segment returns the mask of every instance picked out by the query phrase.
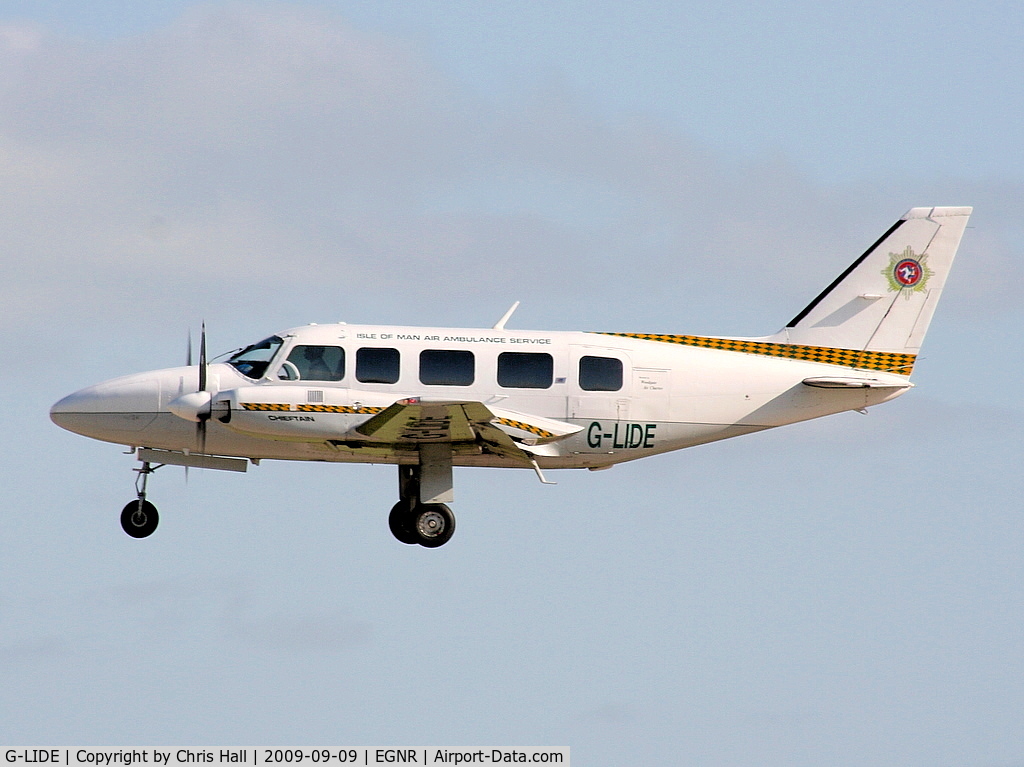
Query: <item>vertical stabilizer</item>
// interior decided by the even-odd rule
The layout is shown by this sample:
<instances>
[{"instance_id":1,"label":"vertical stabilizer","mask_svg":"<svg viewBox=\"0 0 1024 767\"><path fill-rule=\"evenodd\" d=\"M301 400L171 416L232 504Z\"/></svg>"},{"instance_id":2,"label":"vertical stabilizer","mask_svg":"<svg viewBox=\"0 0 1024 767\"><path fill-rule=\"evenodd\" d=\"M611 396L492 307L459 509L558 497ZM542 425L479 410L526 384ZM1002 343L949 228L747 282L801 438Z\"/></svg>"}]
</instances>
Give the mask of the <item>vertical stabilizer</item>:
<instances>
[{"instance_id":1,"label":"vertical stabilizer","mask_svg":"<svg viewBox=\"0 0 1024 767\"><path fill-rule=\"evenodd\" d=\"M968 207L912 208L873 245L772 339L784 343L911 355L918 353L938 301L972 209Z\"/></svg>"}]
</instances>

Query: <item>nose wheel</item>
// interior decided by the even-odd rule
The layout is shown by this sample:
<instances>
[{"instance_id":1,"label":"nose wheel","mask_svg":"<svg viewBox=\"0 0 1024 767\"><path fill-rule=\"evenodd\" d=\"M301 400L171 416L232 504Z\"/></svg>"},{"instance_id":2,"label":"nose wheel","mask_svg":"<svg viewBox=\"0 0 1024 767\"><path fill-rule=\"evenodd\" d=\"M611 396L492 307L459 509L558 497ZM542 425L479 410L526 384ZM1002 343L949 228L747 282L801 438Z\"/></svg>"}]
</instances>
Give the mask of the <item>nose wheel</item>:
<instances>
[{"instance_id":1,"label":"nose wheel","mask_svg":"<svg viewBox=\"0 0 1024 767\"><path fill-rule=\"evenodd\" d=\"M125 533L134 538L142 538L147 537L155 531L158 525L159 517L156 507L150 502L141 499L127 503L121 513L121 525Z\"/></svg>"},{"instance_id":2,"label":"nose wheel","mask_svg":"<svg viewBox=\"0 0 1024 767\"><path fill-rule=\"evenodd\" d=\"M130 502L123 508L120 518L121 526L125 533L134 538L142 538L147 537L155 531L159 522L159 517L156 507L150 502L146 500L146 489L149 475L163 465L153 466L148 462L143 462L141 468L134 469L138 474L136 481L137 499Z\"/></svg>"}]
</instances>

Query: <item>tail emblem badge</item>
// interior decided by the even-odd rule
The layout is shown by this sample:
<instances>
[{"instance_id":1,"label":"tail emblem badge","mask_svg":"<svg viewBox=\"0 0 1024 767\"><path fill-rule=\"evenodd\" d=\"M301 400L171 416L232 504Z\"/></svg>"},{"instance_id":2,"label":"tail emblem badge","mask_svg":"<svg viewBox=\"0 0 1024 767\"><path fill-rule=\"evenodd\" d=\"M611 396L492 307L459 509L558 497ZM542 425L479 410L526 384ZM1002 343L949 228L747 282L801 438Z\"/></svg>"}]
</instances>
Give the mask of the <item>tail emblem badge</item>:
<instances>
[{"instance_id":1,"label":"tail emblem badge","mask_svg":"<svg viewBox=\"0 0 1024 767\"><path fill-rule=\"evenodd\" d=\"M902 253L889 253L890 262L881 272L888 280L890 292L907 291L903 294L909 300L911 293L924 291L928 280L933 272L927 265L927 254L915 254L911 247L907 246Z\"/></svg>"}]
</instances>

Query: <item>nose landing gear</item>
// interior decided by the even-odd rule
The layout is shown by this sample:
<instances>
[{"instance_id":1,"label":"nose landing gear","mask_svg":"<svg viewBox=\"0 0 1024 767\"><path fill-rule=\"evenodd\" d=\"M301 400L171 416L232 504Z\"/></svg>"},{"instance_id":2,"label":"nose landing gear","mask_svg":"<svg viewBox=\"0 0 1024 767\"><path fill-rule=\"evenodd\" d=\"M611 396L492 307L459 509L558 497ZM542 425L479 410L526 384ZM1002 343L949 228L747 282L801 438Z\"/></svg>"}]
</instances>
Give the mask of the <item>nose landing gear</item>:
<instances>
[{"instance_id":1,"label":"nose landing gear","mask_svg":"<svg viewBox=\"0 0 1024 767\"><path fill-rule=\"evenodd\" d=\"M136 481L137 499L128 503L121 512L121 525L125 533L134 538L142 538L147 537L155 531L159 522L159 517L156 507L146 499L146 489L149 475L163 465L153 466L148 462L143 462L141 468L134 469L138 474Z\"/></svg>"}]
</instances>

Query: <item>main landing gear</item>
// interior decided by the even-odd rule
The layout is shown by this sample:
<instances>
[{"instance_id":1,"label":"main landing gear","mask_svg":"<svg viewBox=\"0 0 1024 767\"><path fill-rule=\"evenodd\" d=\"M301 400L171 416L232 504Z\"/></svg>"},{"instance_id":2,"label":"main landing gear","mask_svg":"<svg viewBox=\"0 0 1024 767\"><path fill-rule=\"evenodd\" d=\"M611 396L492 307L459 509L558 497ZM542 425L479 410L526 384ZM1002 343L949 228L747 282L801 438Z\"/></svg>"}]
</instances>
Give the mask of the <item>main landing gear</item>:
<instances>
[{"instance_id":1,"label":"main landing gear","mask_svg":"<svg viewBox=\"0 0 1024 767\"><path fill-rule=\"evenodd\" d=\"M417 544L429 548L435 548L443 545L450 540L455 530L455 516L445 503L425 502L421 499L421 475L420 466L399 465L399 478L400 500L392 509L389 516L389 526L396 539L405 544Z\"/></svg>"},{"instance_id":2,"label":"main landing gear","mask_svg":"<svg viewBox=\"0 0 1024 767\"><path fill-rule=\"evenodd\" d=\"M125 533L134 538L142 538L147 537L155 531L159 522L159 517L156 507L146 499L146 489L148 478L159 466L153 467L149 462L143 462L142 467L133 471L139 472L136 481L137 499L128 503L121 512L121 525Z\"/></svg>"}]
</instances>

